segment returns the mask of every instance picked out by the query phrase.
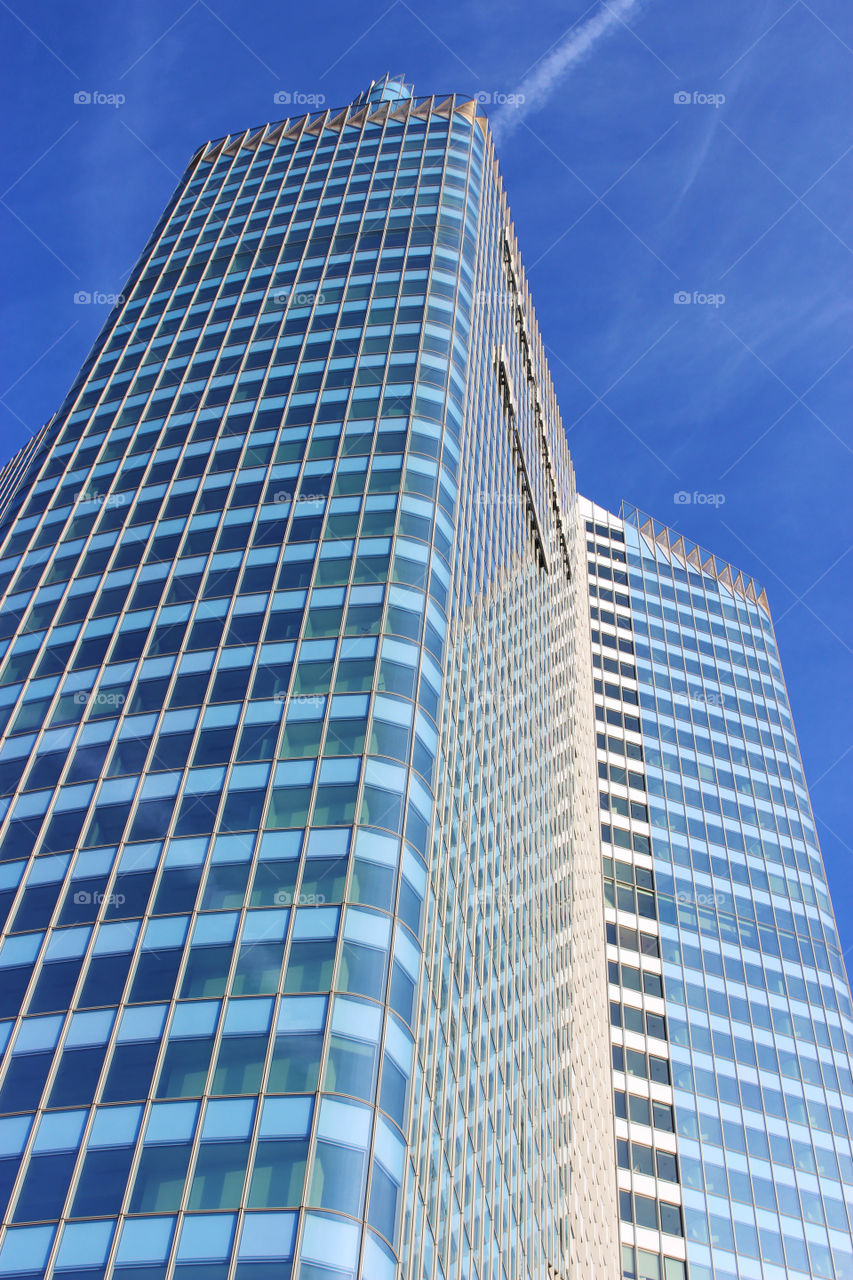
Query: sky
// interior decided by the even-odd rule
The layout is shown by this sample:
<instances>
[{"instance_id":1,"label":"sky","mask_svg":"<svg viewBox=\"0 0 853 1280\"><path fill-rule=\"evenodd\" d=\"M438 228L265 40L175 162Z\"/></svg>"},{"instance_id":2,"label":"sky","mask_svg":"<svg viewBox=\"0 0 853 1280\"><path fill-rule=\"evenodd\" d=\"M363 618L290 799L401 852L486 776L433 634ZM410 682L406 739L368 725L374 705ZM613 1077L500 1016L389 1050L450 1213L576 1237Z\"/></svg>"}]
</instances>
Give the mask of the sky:
<instances>
[{"instance_id":1,"label":"sky","mask_svg":"<svg viewBox=\"0 0 853 1280\"><path fill-rule=\"evenodd\" d=\"M56 411L190 157L208 139L307 110L344 105L383 72L405 73L417 92L478 94L496 129L499 158L582 493L614 511L624 498L753 576L767 589L848 966L853 958L853 844L848 797L853 789L853 627L851 371L853 367L853 11L844 0L722 0L695 6L672 0L434 0L419 9L403 0L297 5L264 0L74 0L0 0L5 135L0 170L0 250L6 281L0 308L0 462Z\"/></svg>"}]
</instances>

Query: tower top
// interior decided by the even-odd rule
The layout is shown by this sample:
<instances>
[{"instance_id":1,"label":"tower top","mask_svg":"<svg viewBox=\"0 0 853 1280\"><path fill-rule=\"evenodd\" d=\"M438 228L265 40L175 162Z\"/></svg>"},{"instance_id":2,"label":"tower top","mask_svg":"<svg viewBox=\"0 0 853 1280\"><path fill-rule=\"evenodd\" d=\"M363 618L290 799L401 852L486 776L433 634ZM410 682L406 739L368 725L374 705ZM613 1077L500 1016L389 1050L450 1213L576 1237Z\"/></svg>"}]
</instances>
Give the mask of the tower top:
<instances>
[{"instance_id":1,"label":"tower top","mask_svg":"<svg viewBox=\"0 0 853 1280\"><path fill-rule=\"evenodd\" d=\"M413 98L413 86L406 83L403 74L393 75L386 73L382 78L372 81L368 89L362 92L354 101L353 106L361 106L372 103L391 102L401 102Z\"/></svg>"}]
</instances>

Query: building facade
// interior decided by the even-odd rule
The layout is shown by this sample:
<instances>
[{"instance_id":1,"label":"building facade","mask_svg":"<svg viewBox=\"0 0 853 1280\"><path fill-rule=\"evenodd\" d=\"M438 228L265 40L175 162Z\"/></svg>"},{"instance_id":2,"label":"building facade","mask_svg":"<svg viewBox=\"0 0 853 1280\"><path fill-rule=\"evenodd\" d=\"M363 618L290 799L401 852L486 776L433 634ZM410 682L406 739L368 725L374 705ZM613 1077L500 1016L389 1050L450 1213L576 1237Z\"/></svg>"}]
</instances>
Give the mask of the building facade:
<instances>
[{"instance_id":1,"label":"building facade","mask_svg":"<svg viewBox=\"0 0 853 1280\"><path fill-rule=\"evenodd\" d=\"M766 596L749 578L635 509L624 507L620 518L584 501L590 595L620 1208L624 1275L639 1280L681 1280L685 1259L690 1280L776 1280L853 1275L851 1129L853 1102L851 1001Z\"/></svg>"},{"instance_id":2,"label":"building facade","mask_svg":"<svg viewBox=\"0 0 853 1280\"><path fill-rule=\"evenodd\" d=\"M579 733L590 736L585 598L572 471L488 133L470 100L423 98L386 79L347 108L225 138L196 154L64 406L6 478L4 507L3 826L0 855L7 914L3 987L6 1234L0 1246L0 1274L139 1277L343 1277L565 1275L570 1266L616 1275L618 1237L609 1104L594 1084L607 1070L606 988L593 780L572 767ZM577 993L570 976L582 966L594 979Z\"/></svg>"},{"instance_id":3,"label":"building facade","mask_svg":"<svg viewBox=\"0 0 853 1280\"><path fill-rule=\"evenodd\" d=\"M741 578L632 511L615 518L580 499L487 123L467 97L416 97L402 79L384 78L349 105L225 137L196 152L63 406L0 475L0 1048L0 1277L117 1280L551 1280L722 1280L850 1275L850 1004L764 597Z\"/></svg>"}]
</instances>

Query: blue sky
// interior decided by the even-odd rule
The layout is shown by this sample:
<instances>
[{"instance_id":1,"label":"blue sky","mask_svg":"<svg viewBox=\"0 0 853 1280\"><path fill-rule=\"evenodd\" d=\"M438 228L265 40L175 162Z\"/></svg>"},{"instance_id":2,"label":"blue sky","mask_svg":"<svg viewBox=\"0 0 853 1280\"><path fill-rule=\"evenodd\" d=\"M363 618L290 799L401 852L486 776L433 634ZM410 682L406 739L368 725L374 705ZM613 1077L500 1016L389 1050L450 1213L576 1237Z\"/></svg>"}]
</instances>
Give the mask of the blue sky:
<instances>
[{"instance_id":1,"label":"blue sky","mask_svg":"<svg viewBox=\"0 0 853 1280\"><path fill-rule=\"evenodd\" d=\"M419 92L478 92L500 118L499 154L582 492L613 509L625 498L757 577L768 589L844 946L853 949L853 842L847 797L853 789L853 742L850 729L853 560L850 529L853 212L853 14L844 0L720 0L705 6L658 0L559 1L480 0L415 7L402 0L296 6L265 0L127 0L119 6L96 0L0 0L0 33L6 63L0 228L7 284L2 303L5 365L0 376L3 460L54 412L106 316L108 304L75 302L75 293L117 293L186 163L201 141L287 114L273 96L284 91L341 106L383 71L404 71ZM75 103L77 94L114 99Z\"/></svg>"}]
</instances>

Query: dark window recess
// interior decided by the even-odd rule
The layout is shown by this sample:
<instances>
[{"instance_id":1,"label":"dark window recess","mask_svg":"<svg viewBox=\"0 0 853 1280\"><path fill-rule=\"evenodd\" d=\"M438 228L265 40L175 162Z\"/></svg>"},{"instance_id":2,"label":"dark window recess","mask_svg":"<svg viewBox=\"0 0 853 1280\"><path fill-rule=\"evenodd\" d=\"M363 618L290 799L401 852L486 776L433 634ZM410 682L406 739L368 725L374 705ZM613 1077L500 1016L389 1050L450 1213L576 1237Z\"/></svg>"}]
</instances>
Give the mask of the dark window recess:
<instances>
[{"instance_id":1,"label":"dark window recess","mask_svg":"<svg viewBox=\"0 0 853 1280\"><path fill-rule=\"evenodd\" d=\"M117 1214L120 1210L126 1187L134 1152L133 1145L90 1150L85 1159L71 1210L71 1217L91 1217Z\"/></svg>"},{"instance_id":2,"label":"dark window recess","mask_svg":"<svg viewBox=\"0 0 853 1280\"><path fill-rule=\"evenodd\" d=\"M76 1150L53 1154L33 1155L30 1160L28 1171L15 1208L12 1219L15 1223L56 1219L61 1216L77 1157Z\"/></svg>"},{"instance_id":3,"label":"dark window recess","mask_svg":"<svg viewBox=\"0 0 853 1280\"><path fill-rule=\"evenodd\" d=\"M11 1113L36 1110L53 1060L53 1050L38 1053L15 1055L7 1071L0 1094L0 1113Z\"/></svg>"},{"instance_id":4,"label":"dark window recess","mask_svg":"<svg viewBox=\"0 0 853 1280\"><path fill-rule=\"evenodd\" d=\"M115 1048L102 1096L102 1102L109 1103L142 1100L148 1097L160 1046L159 1040L137 1044L120 1044Z\"/></svg>"},{"instance_id":5,"label":"dark window recess","mask_svg":"<svg viewBox=\"0 0 853 1280\"><path fill-rule=\"evenodd\" d=\"M51 919L62 886L61 882L54 884L39 886L27 889L16 912L11 927L11 932L20 932L45 928Z\"/></svg>"},{"instance_id":6,"label":"dark window recess","mask_svg":"<svg viewBox=\"0 0 853 1280\"><path fill-rule=\"evenodd\" d=\"M90 961L86 979L78 1001L80 1008L116 1005L120 1003L130 966L132 952L123 954L94 957Z\"/></svg>"},{"instance_id":7,"label":"dark window recess","mask_svg":"<svg viewBox=\"0 0 853 1280\"><path fill-rule=\"evenodd\" d=\"M88 1105L94 1100L101 1070L106 1054L106 1045L66 1050L62 1056L47 1103L49 1108L72 1107Z\"/></svg>"},{"instance_id":8,"label":"dark window recess","mask_svg":"<svg viewBox=\"0 0 853 1280\"><path fill-rule=\"evenodd\" d=\"M34 993L30 999L28 1010L29 1014L62 1011L69 1008L82 965L81 958L65 961L59 961L43 965Z\"/></svg>"},{"instance_id":9,"label":"dark window recess","mask_svg":"<svg viewBox=\"0 0 853 1280\"><path fill-rule=\"evenodd\" d=\"M172 998L183 953L182 948L170 948L163 950L143 951L139 959L131 987L129 999L131 1003L144 1003Z\"/></svg>"}]
</instances>

